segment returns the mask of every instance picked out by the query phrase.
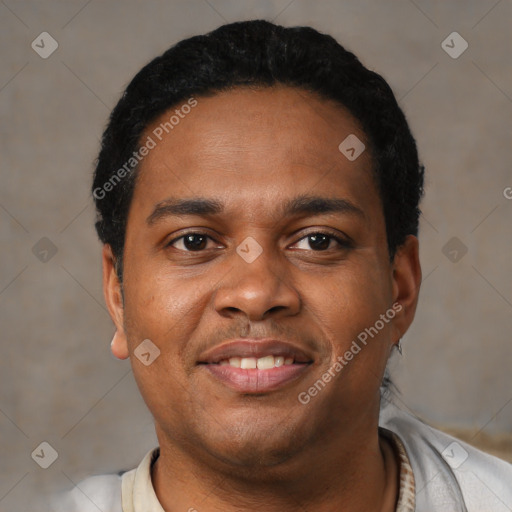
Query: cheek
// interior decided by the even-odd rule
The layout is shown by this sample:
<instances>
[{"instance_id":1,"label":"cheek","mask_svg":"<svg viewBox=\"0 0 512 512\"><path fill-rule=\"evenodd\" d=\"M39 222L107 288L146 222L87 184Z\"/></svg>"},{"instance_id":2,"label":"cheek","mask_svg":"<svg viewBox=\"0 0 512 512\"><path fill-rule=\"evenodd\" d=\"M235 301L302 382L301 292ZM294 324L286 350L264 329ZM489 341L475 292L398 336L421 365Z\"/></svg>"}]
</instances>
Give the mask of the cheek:
<instances>
[{"instance_id":1,"label":"cheek","mask_svg":"<svg viewBox=\"0 0 512 512\"><path fill-rule=\"evenodd\" d=\"M148 329L158 331L165 329L171 329L178 323L182 329L183 325L179 323L187 319L189 315L194 313L195 306L201 301L203 287L182 277L173 277L172 273L167 273L146 267L144 272L140 272L131 279L132 276L127 276L125 287L126 297L126 317L137 320L136 326L144 326Z\"/></svg>"},{"instance_id":2,"label":"cheek","mask_svg":"<svg viewBox=\"0 0 512 512\"><path fill-rule=\"evenodd\" d=\"M361 404L371 404L377 394L389 354L392 315L388 315L385 321L380 318L390 310L390 285L386 282L384 273L368 268L362 268L360 272L352 272L326 281L322 291L310 295L315 304L315 317L330 345L330 353L324 362L319 373L327 378L334 375L331 393L325 395L325 400L335 408L343 407L339 411L362 407Z\"/></svg>"},{"instance_id":3,"label":"cheek","mask_svg":"<svg viewBox=\"0 0 512 512\"><path fill-rule=\"evenodd\" d=\"M371 257L365 260L361 257L329 277L318 281L316 286L306 285L308 301L307 308L329 342L329 355L324 363L325 370L332 369L336 375L344 375L339 381L340 392L358 395L367 385L372 389L378 387L379 380L387 359L391 329L391 317L387 317L388 322L381 321L381 315L386 313L391 306L391 288L389 277L384 266L376 264ZM375 387L366 379L375 375Z\"/></svg>"},{"instance_id":4,"label":"cheek","mask_svg":"<svg viewBox=\"0 0 512 512\"><path fill-rule=\"evenodd\" d=\"M195 332L201 324L202 317L207 309L215 282L206 276L188 276L181 271L179 277L168 270L154 269L143 273L143 278L127 279L126 286L125 324L130 350L132 354L143 339L149 339L160 349L159 365L172 373L174 380L184 381L191 370L193 355L190 340L194 338Z\"/></svg>"},{"instance_id":5,"label":"cheek","mask_svg":"<svg viewBox=\"0 0 512 512\"><path fill-rule=\"evenodd\" d=\"M134 375L142 396L152 414L161 422L171 421L164 412L169 409L184 413L185 405L189 401L187 381L187 371L189 359L185 357L189 339L193 336L193 332L198 323L197 317L198 303L202 300L198 287L154 273L147 272L144 278L135 280L127 279L126 286L125 324L131 356L131 363ZM145 340L150 340L151 344L149 350L145 347L142 353ZM146 364L148 357L142 355L150 352L151 364Z\"/></svg>"},{"instance_id":6,"label":"cheek","mask_svg":"<svg viewBox=\"0 0 512 512\"><path fill-rule=\"evenodd\" d=\"M322 323L333 324L346 331L352 333L368 326L368 322L374 323L378 319L380 314L385 312L390 307L391 289L389 279L376 265L352 265L348 268L340 268L339 272L334 272L324 279L318 280L316 285L309 281L302 286L306 290L305 297L309 307Z\"/></svg>"}]
</instances>

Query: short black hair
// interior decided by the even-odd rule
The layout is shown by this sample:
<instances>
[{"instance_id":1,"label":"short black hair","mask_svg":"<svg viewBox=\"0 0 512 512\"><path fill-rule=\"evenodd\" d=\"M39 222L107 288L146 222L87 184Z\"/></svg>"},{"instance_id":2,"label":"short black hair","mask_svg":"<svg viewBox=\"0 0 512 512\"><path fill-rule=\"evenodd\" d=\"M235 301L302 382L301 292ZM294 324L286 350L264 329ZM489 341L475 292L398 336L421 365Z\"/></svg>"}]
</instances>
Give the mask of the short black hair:
<instances>
[{"instance_id":1,"label":"short black hair","mask_svg":"<svg viewBox=\"0 0 512 512\"><path fill-rule=\"evenodd\" d=\"M390 260L409 234L417 236L420 211L419 203L423 194L424 167L419 163L416 144L404 115L389 85L380 75L364 67L355 55L341 46L333 37L306 26L284 27L265 20L251 20L223 25L211 32L182 40L143 67L132 80L112 112L103 136L101 148L96 164L92 189L97 212L96 229L101 242L111 245L118 275L122 282L122 263L127 217L136 181L137 167L134 155L140 148L142 134L149 124L173 107L195 96L209 96L241 86L266 87L281 84L312 92L327 100L333 100L348 110L360 124L367 138L374 165L375 179L383 207Z\"/></svg>"}]
</instances>

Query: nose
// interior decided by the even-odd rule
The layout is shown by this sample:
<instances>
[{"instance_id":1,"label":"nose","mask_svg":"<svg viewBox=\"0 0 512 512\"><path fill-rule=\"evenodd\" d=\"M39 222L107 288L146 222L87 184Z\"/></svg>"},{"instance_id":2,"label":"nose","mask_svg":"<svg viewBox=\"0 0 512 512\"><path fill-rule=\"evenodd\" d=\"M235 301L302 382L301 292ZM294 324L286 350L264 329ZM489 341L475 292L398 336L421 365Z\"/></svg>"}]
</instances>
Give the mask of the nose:
<instances>
[{"instance_id":1,"label":"nose","mask_svg":"<svg viewBox=\"0 0 512 512\"><path fill-rule=\"evenodd\" d=\"M273 251L265 249L256 260L250 262L246 261L235 252L230 262L235 267L227 275L215 294L214 305L217 312L224 316L232 316L238 314L245 314L249 320L254 321L266 319L270 316L291 316L299 314L301 303L299 294L292 284L290 274L284 267L285 263L279 259L278 255Z\"/></svg>"}]
</instances>

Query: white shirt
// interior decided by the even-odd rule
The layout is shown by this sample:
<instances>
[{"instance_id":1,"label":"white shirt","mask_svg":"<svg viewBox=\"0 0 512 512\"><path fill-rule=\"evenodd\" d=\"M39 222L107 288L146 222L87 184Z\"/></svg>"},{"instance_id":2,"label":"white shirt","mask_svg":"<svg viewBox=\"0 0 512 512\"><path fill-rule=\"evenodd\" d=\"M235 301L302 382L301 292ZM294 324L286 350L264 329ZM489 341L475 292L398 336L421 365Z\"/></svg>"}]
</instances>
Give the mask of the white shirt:
<instances>
[{"instance_id":1,"label":"white shirt","mask_svg":"<svg viewBox=\"0 0 512 512\"><path fill-rule=\"evenodd\" d=\"M512 465L471 446L427 425L383 398L379 423L381 434L387 435L393 443L400 460L400 490L396 512L512 512ZM54 497L52 512L114 512L165 512L158 500L151 482L151 466L160 451L156 448L148 452L138 467L120 475L101 475L88 478L79 483L72 491Z\"/></svg>"}]
</instances>

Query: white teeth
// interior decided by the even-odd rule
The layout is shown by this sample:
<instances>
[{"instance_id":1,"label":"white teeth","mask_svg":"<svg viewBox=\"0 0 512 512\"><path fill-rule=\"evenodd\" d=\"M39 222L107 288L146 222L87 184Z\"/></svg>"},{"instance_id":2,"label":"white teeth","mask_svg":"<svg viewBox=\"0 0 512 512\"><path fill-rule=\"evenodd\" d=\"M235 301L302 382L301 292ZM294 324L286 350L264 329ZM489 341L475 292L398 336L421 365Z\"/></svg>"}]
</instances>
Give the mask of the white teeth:
<instances>
[{"instance_id":1,"label":"white teeth","mask_svg":"<svg viewBox=\"0 0 512 512\"><path fill-rule=\"evenodd\" d=\"M270 355L258 359L257 362L257 368L260 369L269 369L274 367L274 356Z\"/></svg>"},{"instance_id":2,"label":"white teeth","mask_svg":"<svg viewBox=\"0 0 512 512\"><path fill-rule=\"evenodd\" d=\"M234 367L240 368L241 366L241 358L237 357L233 357L229 359L229 364Z\"/></svg>"},{"instance_id":3,"label":"white teeth","mask_svg":"<svg viewBox=\"0 0 512 512\"><path fill-rule=\"evenodd\" d=\"M256 358L252 358L248 357L250 358L241 358L241 366L239 366L243 369L255 369L257 366L257 362Z\"/></svg>"},{"instance_id":4,"label":"white teeth","mask_svg":"<svg viewBox=\"0 0 512 512\"><path fill-rule=\"evenodd\" d=\"M276 367L280 367L284 365L292 365L294 361L293 357L289 357L268 355L257 359L253 357L242 358L240 357L233 357L218 362L220 366L229 365L233 367L245 369L270 369Z\"/></svg>"}]
</instances>

